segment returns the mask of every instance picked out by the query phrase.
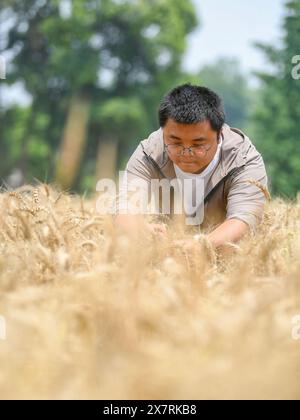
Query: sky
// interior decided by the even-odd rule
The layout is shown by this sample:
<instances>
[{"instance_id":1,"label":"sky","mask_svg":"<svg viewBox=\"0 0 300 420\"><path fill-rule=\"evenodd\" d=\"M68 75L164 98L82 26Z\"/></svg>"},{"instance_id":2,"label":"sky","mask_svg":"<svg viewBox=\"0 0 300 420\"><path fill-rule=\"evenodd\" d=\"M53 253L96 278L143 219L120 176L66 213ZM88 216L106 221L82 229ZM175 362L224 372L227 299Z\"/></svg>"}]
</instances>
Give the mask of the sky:
<instances>
[{"instance_id":1,"label":"sky","mask_svg":"<svg viewBox=\"0 0 300 420\"><path fill-rule=\"evenodd\" d=\"M280 41L282 20L284 16L284 0L252 0L248 1L238 0L194 0L200 22L200 28L196 30L193 34L189 36L188 45L188 50L185 56L184 63L184 68L192 71L196 71L205 64L214 62L219 56L236 57L240 60L242 69L247 72L254 70L266 69L267 64L262 53L253 46L253 42L257 41L277 45Z\"/></svg>"},{"instance_id":2,"label":"sky","mask_svg":"<svg viewBox=\"0 0 300 420\"><path fill-rule=\"evenodd\" d=\"M188 48L183 61L183 68L192 71L198 71L203 65L215 62L220 57L235 57L240 60L242 70L250 74L254 70L263 70L269 68L263 54L252 45L256 41L277 45L280 41L282 19L284 15L284 0L252 0L248 1L238 0L193 0L196 6L198 18L201 26L188 37ZM11 88L2 87L1 98L2 105L8 105L15 102L26 105L30 99L24 94L21 84ZM255 85L257 81L254 76L249 77L250 84Z\"/></svg>"}]
</instances>

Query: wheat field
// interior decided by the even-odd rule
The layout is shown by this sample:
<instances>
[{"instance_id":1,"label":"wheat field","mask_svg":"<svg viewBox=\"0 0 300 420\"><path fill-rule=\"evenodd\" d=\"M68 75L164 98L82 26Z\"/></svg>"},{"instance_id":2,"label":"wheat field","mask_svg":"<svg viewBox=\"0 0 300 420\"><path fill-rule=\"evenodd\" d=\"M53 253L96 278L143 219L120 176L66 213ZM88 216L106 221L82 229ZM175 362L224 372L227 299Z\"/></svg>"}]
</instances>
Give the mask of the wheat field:
<instances>
[{"instance_id":1,"label":"wheat field","mask_svg":"<svg viewBox=\"0 0 300 420\"><path fill-rule=\"evenodd\" d=\"M217 255L208 247L202 255L191 255L173 246L173 240L183 238L183 231L175 226L165 239L142 234L134 241L115 230L110 216L100 216L96 210L96 197L88 199L58 191L55 187L41 184L37 186L26 186L13 192L3 191L0 195L0 313L6 324L6 340L0 340L0 398L43 399L245 399L285 399L300 398L300 342L292 338L292 320L300 311L300 196L294 200L273 199L268 203L263 221L256 236L249 234L227 256Z\"/></svg>"}]
</instances>

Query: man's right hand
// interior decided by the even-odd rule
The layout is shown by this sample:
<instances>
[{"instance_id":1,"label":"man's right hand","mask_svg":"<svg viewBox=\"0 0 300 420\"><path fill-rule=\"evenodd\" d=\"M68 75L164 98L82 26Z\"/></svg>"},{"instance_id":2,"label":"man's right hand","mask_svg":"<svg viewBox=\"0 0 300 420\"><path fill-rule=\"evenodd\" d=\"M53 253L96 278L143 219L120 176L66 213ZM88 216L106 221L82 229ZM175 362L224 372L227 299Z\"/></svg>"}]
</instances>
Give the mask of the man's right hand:
<instances>
[{"instance_id":1,"label":"man's right hand","mask_svg":"<svg viewBox=\"0 0 300 420\"><path fill-rule=\"evenodd\" d=\"M163 237L167 235L167 226L163 223L147 223L146 227L150 232L152 234L155 236L161 236Z\"/></svg>"},{"instance_id":2,"label":"man's right hand","mask_svg":"<svg viewBox=\"0 0 300 420\"><path fill-rule=\"evenodd\" d=\"M120 214L116 216L114 222L115 226L124 232L132 236L136 236L141 234L141 231L144 231L146 233L150 233L155 236L163 237L167 235L167 228L166 224L162 223L152 223L146 222L144 218L140 215Z\"/></svg>"}]
</instances>

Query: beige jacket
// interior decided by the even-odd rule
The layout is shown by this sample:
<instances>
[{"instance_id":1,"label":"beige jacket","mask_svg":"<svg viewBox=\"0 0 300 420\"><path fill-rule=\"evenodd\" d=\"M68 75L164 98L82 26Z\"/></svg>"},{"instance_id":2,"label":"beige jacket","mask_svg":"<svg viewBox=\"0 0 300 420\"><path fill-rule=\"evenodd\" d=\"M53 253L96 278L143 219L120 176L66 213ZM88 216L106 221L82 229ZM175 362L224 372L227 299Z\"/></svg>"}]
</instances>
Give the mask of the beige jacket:
<instances>
[{"instance_id":1,"label":"beige jacket","mask_svg":"<svg viewBox=\"0 0 300 420\"><path fill-rule=\"evenodd\" d=\"M220 162L211 176L205 191L204 212L204 219L200 229L210 231L226 219L237 218L247 223L254 233L263 215L266 197L262 189L250 181L257 181L264 187L268 188L268 180L264 163L262 157L248 137L241 131L224 124L222 129L223 139ZM173 163L165 151L161 128L153 133L145 140L141 141L129 160L126 167L128 180L135 178L142 178L150 183L151 179L161 179L166 178L170 180L176 178Z\"/></svg>"}]
</instances>

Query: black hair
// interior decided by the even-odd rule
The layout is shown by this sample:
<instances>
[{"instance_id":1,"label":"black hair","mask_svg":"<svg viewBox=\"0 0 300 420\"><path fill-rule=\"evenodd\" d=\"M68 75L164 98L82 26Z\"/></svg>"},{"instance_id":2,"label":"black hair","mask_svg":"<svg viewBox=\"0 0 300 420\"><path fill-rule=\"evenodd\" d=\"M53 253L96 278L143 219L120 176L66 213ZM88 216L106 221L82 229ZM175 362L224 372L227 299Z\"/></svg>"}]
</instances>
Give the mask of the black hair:
<instances>
[{"instance_id":1,"label":"black hair","mask_svg":"<svg viewBox=\"0 0 300 420\"><path fill-rule=\"evenodd\" d=\"M162 100L159 107L159 119L160 127L164 127L169 119L172 119L179 123L188 124L192 124L204 121L205 120L209 120L213 130L220 132L221 129L225 121L225 113L223 103L220 97L214 92L208 88L200 86L192 85L188 83L175 88L165 95Z\"/></svg>"}]
</instances>

